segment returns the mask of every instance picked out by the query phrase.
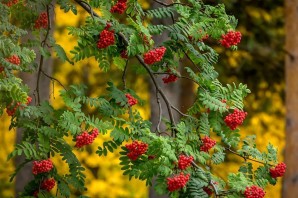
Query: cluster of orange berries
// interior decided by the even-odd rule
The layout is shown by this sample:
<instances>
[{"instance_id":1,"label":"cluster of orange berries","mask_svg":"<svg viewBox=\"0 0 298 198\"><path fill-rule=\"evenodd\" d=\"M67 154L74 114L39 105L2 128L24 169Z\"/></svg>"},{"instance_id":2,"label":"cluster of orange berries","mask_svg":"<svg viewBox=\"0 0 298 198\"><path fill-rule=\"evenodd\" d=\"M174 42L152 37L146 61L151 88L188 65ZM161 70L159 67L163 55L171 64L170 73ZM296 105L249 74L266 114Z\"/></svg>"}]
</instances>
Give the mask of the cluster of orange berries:
<instances>
[{"instance_id":1,"label":"cluster of orange berries","mask_svg":"<svg viewBox=\"0 0 298 198\"><path fill-rule=\"evenodd\" d=\"M192 156L189 156L189 157L185 155L180 155L178 161L178 168L182 170L184 170L191 165L191 164L194 159Z\"/></svg>"},{"instance_id":2,"label":"cluster of orange berries","mask_svg":"<svg viewBox=\"0 0 298 198\"><path fill-rule=\"evenodd\" d=\"M33 166L32 173L35 175L42 173L46 173L50 172L53 168L54 167L52 161L49 159L46 160L36 161L33 162Z\"/></svg>"},{"instance_id":3,"label":"cluster of orange berries","mask_svg":"<svg viewBox=\"0 0 298 198\"><path fill-rule=\"evenodd\" d=\"M126 144L125 147L127 148L129 152L127 154L128 158L129 158L133 161L137 160L139 156L143 155L145 152L146 154L146 152L148 148L148 144L142 142L134 141L130 144Z\"/></svg>"},{"instance_id":4,"label":"cluster of orange berries","mask_svg":"<svg viewBox=\"0 0 298 198\"><path fill-rule=\"evenodd\" d=\"M116 4L110 9L110 12L113 13L123 14L127 8L127 0L118 0Z\"/></svg>"},{"instance_id":5,"label":"cluster of orange berries","mask_svg":"<svg viewBox=\"0 0 298 198\"><path fill-rule=\"evenodd\" d=\"M86 145L92 144L96 137L98 136L99 132L97 128L93 129L90 135L87 131L85 131L81 134L76 137L76 142L75 147L80 148Z\"/></svg>"},{"instance_id":6,"label":"cluster of orange berries","mask_svg":"<svg viewBox=\"0 0 298 198\"><path fill-rule=\"evenodd\" d=\"M4 4L9 7L10 7L18 3L20 1L16 0L10 0L6 2L3 2L3 4Z\"/></svg>"},{"instance_id":7,"label":"cluster of orange berries","mask_svg":"<svg viewBox=\"0 0 298 198\"><path fill-rule=\"evenodd\" d=\"M144 61L146 64L150 65L155 63L161 61L166 51L166 48L164 46L151 50L143 55Z\"/></svg>"},{"instance_id":8,"label":"cluster of orange berries","mask_svg":"<svg viewBox=\"0 0 298 198\"><path fill-rule=\"evenodd\" d=\"M216 145L216 141L211 139L210 137L206 136L203 138L202 137L202 141L203 145L200 147L200 151L208 152L208 151Z\"/></svg>"},{"instance_id":9,"label":"cluster of orange berries","mask_svg":"<svg viewBox=\"0 0 298 198\"><path fill-rule=\"evenodd\" d=\"M18 108L21 104L20 102L14 102L10 103L6 108L6 111L8 115L8 116L12 116L15 115L16 112ZM28 96L27 99L27 103L26 101L25 105L29 105L29 104L32 100L32 98Z\"/></svg>"},{"instance_id":10,"label":"cluster of orange berries","mask_svg":"<svg viewBox=\"0 0 298 198\"><path fill-rule=\"evenodd\" d=\"M168 75L162 78L163 82L166 84L177 81L178 77L176 75L172 74L168 74Z\"/></svg>"},{"instance_id":11,"label":"cluster of orange berries","mask_svg":"<svg viewBox=\"0 0 298 198\"><path fill-rule=\"evenodd\" d=\"M48 26L48 16L47 12L44 12L40 13L40 14L35 22L34 28L39 29L44 28L45 30Z\"/></svg>"},{"instance_id":12,"label":"cluster of orange berries","mask_svg":"<svg viewBox=\"0 0 298 198\"><path fill-rule=\"evenodd\" d=\"M172 192L178 190L182 188L186 185L190 178L190 174L179 173L181 174L177 175L176 175L172 177L167 178L167 187L170 192Z\"/></svg>"},{"instance_id":13,"label":"cluster of orange berries","mask_svg":"<svg viewBox=\"0 0 298 198\"><path fill-rule=\"evenodd\" d=\"M111 26L110 24L107 24L104 30L100 33L98 42L97 43L97 47L100 49L107 48L109 46L114 44L115 43L115 39L114 32L113 30L109 30Z\"/></svg>"},{"instance_id":14,"label":"cluster of orange berries","mask_svg":"<svg viewBox=\"0 0 298 198\"><path fill-rule=\"evenodd\" d=\"M247 112L241 111L237 109L234 109L234 112L226 116L224 120L226 124L231 130L235 130L238 126L242 124L247 115Z\"/></svg>"},{"instance_id":15,"label":"cluster of orange berries","mask_svg":"<svg viewBox=\"0 0 298 198\"><path fill-rule=\"evenodd\" d=\"M128 101L129 106L132 106L138 103L138 100L136 99L128 93L126 94L125 95Z\"/></svg>"},{"instance_id":16,"label":"cluster of orange berries","mask_svg":"<svg viewBox=\"0 0 298 198\"><path fill-rule=\"evenodd\" d=\"M222 39L220 41L221 45L227 48L229 48L234 45L238 45L236 44L240 43L242 35L241 34L239 31L230 31L226 34L222 35Z\"/></svg>"}]
</instances>

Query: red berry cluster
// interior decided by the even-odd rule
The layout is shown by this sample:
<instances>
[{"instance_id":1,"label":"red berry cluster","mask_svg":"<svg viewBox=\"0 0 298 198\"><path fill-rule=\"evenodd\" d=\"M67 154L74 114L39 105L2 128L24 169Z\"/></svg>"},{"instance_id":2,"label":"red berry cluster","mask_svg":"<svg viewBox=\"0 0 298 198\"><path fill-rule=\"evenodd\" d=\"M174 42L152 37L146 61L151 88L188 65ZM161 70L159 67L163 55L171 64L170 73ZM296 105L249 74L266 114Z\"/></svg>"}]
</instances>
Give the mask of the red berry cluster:
<instances>
[{"instance_id":1,"label":"red berry cluster","mask_svg":"<svg viewBox=\"0 0 298 198\"><path fill-rule=\"evenodd\" d=\"M18 108L21 104L20 102L16 102L16 103L13 102L6 107L6 111L9 116L13 116L17 110ZM27 102L24 104L28 105L32 100L32 98L28 96L27 98Z\"/></svg>"},{"instance_id":2,"label":"red berry cluster","mask_svg":"<svg viewBox=\"0 0 298 198\"><path fill-rule=\"evenodd\" d=\"M210 137L206 136L203 138L202 137L202 141L203 145L200 147L200 151L208 152L208 151L216 145L216 141L211 139Z\"/></svg>"},{"instance_id":3,"label":"red berry cluster","mask_svg":"<svg viewBox=\"0 0 298 198\"><path fill-rule=\"evenodd\" d=\"M136 99L128 93L126 94L125 95L128 101L129 106L132 106L138 103L138 100Z\"/></svg>"},{"instance_id":4,"label":"red berry cluster","mask_svg":"<svg viewBox=\"0 0 298 198\"><path fill-rule=\"evenodd\" d=\"M99 133L98 128L97 130L96 128L92 130L91 134L90 134L86 131L85 131L81 134L76 137L76 142L75 147L80 148L86 145L92 144L94 140L98 135Z\"/></svg>"},{"instance_id":5,"label":"red berry cluster","mask_svg":"<svg viewBox=\"0 0 298 198\"><path fill-rule=\"evenodd\" d=\"M107 24L105 28L100 34L99 39L97 43L97 47L100 49L107 48L109 46L114 44L115 42L115 38L113 29L112 31L108 29L112 26L109 24Z\"/></svg>"},{"instance_id":6,"label":"red berry cluster","mask_svg":"<svg viewBox=\"0 0 298 198\"><path fill-rule=\"evenodd\" d=\"M157 62L161 61L165 53L166 49L166 48L162 46L162 47L157 48L149 51L150 52L145 53L143 57L144 58L144 62L149 65L153 64Z\"/></svg>"},{"instance_id":7,"label":"red berry cluster","mask_svg":"<svg viewBox=\"0 0 298 198\"><path fill-rule=\"evenodd\" d=\"M173 74L171 74L167 75L167 76L162 78L162 79L165 84L177 81L178 77L177 76Z\"/></svg>"},{"instance_id":8,"label":"red berry cluster","mask_svg":"<svg viewBox=\"0 0 298 198\"><path fill-rule=\"evenodd\" d=\"M29 95L27 98L26 106L27 105L29 105L31 103L32 99Z\"/></svg>"},{"instance_id":9,"label":"red berry cluster","mask_svg":"<svg viewBox=\"0 0 298 198\"><path fill-rule=\"evenodd\" d=\"M241 111L237 109L234 109L234 112L226 116L224 120L226 124L231 130L235 130L237 127L238 126L242 124L244 120L247 115L247 112Z\"/></svg>"},{"instance_id":10,"label":"red berry cluster","mask_svg":"<svg viewBox=\"0 0 298 198\"><path fill-rule=\"evenodd\" d=\"M213 193L213 192L211 188L207 186L203 187L203 189L210 197Z\"/></svg>"},{"instance_id":11,"label":"red berry cluster","mask_svg":"<svg viewBox=\"0 0 298 198\"><path fill-rule=\"evenodd\" d=\"M37 29L44 28L45 30L48 26L48 16L47 12L41 12L39 16L35 22L34 28Z\"/></svg>"},{"instance_id":12,"label":"red berry cluster","mask_svg":"<svg viewBox=\"0 0 298 198\"><path fill-rule=\"evenodd\" d=\"M121 58L126 59L128 58L128 55L126 50L123 50L123 52L122 50L120 54Z\"/></svg>"},{"instance_id":13,"label":"red berry cluster","mask_svg":"<svg viewBox=\"0 0 298 198\"><path fill-rule=\"evenodd\" d=\"M128 152L127 155L130 159L134 161L137 160L138 157L143 154L146 153L146 152L148 148L148 144L142 142L134 141L130 144L126 144L125 147L129 150L129 154Z\"/></svg>"},{"instance_id":14,"label":"red berry cluster","mask_svg":"<svg viewBox=\"0 0 298 198\"><path fill-rule=\"evenodd\" d=\"M110 12L113 13L123 14L127 8L127 0L118 0L116 4L111 8Z\"/></svg>"},{"instance_id":15,"label":"red berry cluster","mask_svg":"<svg viewBox=\"0 0 298 198\"><path fill-rule=\"evenodd\" d=\"M6 61L10 62L11 63L16 65L20 65L21 61L19 57L17 55L13 55L11 56L7 58L6 57ZM2 66L0 66L0 73L4 71L4 67Z\"/></svg>"},{"instance_id":16,"label":"red berry cluster","mask_svg":"<svg viewBox=\"0 0 298 198\"><path fill-rule=\"evenodd\" d=\"M191 156L189 156L189 157L185 155L180 155L179 157L178 164L178 168L182 170L184 170L191 165L191 162L195 159Z\"/></svg>"},{"instance_id":17,"label":"red berry cluster","mask_svg":"<svg viewBox=\"0 0 298 198\"><path fill-rule=\"evenodd\" d=\"M18 3L20 1L16 0L9 0L9 1L2 3L4 4L9 7L10 7Z\"/></svg>"},{"instance_id":18,"label":"red berry cluster","mask_svg":"<svg viewBox=\"0 0 298 198\"><path fill-rule=\"evenodd\" d=\"M265 191L261 188L255 185L249 187L247 187L244 193L245 197L246 198L263 198L265 195Z\"/></svg>"},{"instance_id":19,"label":"red berry cluster","mask_svg":"<svg viewBox=\"0 0 298 198\"><path fill-rule=\"evenodd\" d=\"M46 160L36 161L33 162L33 167L32 171L34 175L36 175L42 173L46 173L51 171L53 167L53 164L51 160L49 159Z\"/></svg>"},{"instance_id":20,"label":"red berry cluster","mask_svg":"<svg viewBox=\"0 0 298 198\"><path fill-rule=\"evenodd\" d=\"M56 183L55 180L56 179L51 178L49 179L45 179L41 184L41 189L43 189L47 191L49 191L54 188Z\"/></svg>"},{"instance_id":21,"label":"red berry cluster","mask_svg":"<svg viewBox=\"0 0 298 198\"><path fill-rule=\"evenodd\" d=\"M284 174L286 170L286 164L282 162L282 163L277 164L274 168L270 168L270 174L272 178L282 177Z\"/></svg>"},{"instance_id":22,"label":"red berry cluster","mask_svg":"<svg viewBox=\"0 0 298 198\"><path fill-rule=\"evenodd\" d=\"M6 2L3 2L3 4L4 4L9 7L10 7L18 3L18 0L10 0Z\"/></svg>"},{"instance_id":23,"label":"red berry cluster","mask_svg":"<svg viewBox=\"0 0 298 198\"><path fill-rule=\"evenodd\" d=\"M16 103L13 102L6 107L6 111L8 115L8 116L12 116L16 113L17 109L21 104L20 102L16 102Z\"/></svg>"},{"instance_id":24,"label":"red berry cluster","mask_svg":"<svg viewBox=\"0 0 298 198\"><path fill-rule=\"evenodd\" d=\"M13 55L11 56L7 58L6 57L6 61L7 61L15 65L20 65L21 62L19 57L17 55Z\"/></svg>"},{"instance_id":25,"label":"red berry cluster","mask_svg":"<svg viewBox=\"0 0 298 198\"><path fill-rule=\"evenodd\" d=\"M229 48L234 45L238 45L236 44L240 43L241 39L241 33L238 31L229 31L227 34L223 35L222 34L222 39L220 41L221 45L227 48Z\"/></svg>"},{"instance_id":26,"label":"red berry cluster","mask_svg":"<svg viewBox=\"0 0 298 198\"><path fill-rule=\"evenodd\" d=\"M181 175L175 175L174 177L168 178L167 179L167 186L169 191L172 192L180 189L184 187L187 183L190 177L190 174L183 175L185 174L181 173L179 174Z\"/></svg>"}]
</instances>

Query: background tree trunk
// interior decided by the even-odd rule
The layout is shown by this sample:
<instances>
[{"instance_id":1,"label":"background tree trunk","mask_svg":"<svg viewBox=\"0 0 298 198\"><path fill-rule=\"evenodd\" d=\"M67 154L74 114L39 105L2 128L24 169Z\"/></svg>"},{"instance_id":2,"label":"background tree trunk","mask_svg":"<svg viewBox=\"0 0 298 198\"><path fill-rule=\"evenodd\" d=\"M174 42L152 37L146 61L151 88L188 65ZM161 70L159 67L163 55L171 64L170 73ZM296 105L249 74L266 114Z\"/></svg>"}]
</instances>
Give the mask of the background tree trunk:
<instances>
[{"instance_id":1,"label":"background tree trunk","mask_svg":"<svg viewBox=\"0 0 298 198\"><path fill-rule=\"evenodd\" d=\"M17 197L19 193L23 191L27 183L33 179L32 168L32 163L27 163L24 168L20 170L15 179L15 197ZM37 102L36 87L38 72L30 74L31 73L20 73L20 77L23 81L23 83L28 85L30 89L30 94L29 94L32 98L32 103ZM50 79L45 76L41 73L39 85L40 89L40 100L42 101L49 100L50 94ZM45 59L43 63L43 71L47 74L51 76L52 73L53 59ZM17 131L16 140L16 144L21 143L23 134L23 130L19 128ZM15 165L16 167L20 164L25 161L25 156L22 155L15 158ZM36 62L39 63L40 59L40 54L38 50L39 49L35 49L36 57ZM54 18L54 12L51 8L50 13L51 22ZM23 38L23 41L30 39L32 35L29 32L28 36ZM51 27L50 35L53 35L53 30L54 24L52 22ZM52 5L55 5L54 1Z\"/></svg>"},{"instance_id":2,"label":"background tree trunk","mask_svg":"<svg viewBox=\"0 0 298 198\"><path fill-rule=\"evenodd\" d=\"M173 83L165 84L161 81L163 76L158 76L158 83L169 99L173 105L179 109L184 113L192 103L194 99L193 94L193 82L181 79ZM159 108L156 95L156 89L151 81L150 88L150 93L151 97L150 101L151 111L151 116L150 120L152 123L152 127L151 131L155 132L159 119ZM155 182L153 180L153 186L149 190L149 198L164 198L169 197L165 195L161 196L157 195L154 190L154 186ZM162 107L162 117L169 119L168 111L164 101L160 96L160 100ZM155 46L159 46L162 41L166 40L168 34L164 33L163 35L153 38L155 42ZM164 19L158 20L159 19L154 19L153 23L160 24L169 24L173 23L171 18ZM175 122L176 120L177 124L180 118L180 115L174 111L173 111ZM152 9L160 7L160 4L154 2L151 7ZM161 125L160 130L165 132L165 125ZM173 2L169 0L162 1L169 4Z\"/></svg>"},{"instance_id":3,"label":"background tree trunk","mask_svg":"<svg viewBox=\"0 0 298 198\"><path fill-rule=\"evenodd\" d=\"M283 186L283 198L296 198L298 194L298 170L297 166L298 158L298 98L298 83L297 79L298 73L298 34L297 36L298 28L298 0L285 0L286 26L286 50L289 54L286 58L286 139L285 158L285 162L287 166L286 174L285 174Z\"/></svg>"}]
</instances>

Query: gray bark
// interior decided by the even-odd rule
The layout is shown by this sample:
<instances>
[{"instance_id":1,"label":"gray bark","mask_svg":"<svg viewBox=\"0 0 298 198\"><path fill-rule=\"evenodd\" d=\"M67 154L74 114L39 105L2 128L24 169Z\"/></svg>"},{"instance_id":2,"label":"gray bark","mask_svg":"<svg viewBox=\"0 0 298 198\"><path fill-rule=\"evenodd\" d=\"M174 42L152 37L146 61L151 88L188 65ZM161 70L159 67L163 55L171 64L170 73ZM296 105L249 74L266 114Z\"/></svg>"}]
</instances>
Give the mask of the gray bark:
<instances>
[{"instance_id":1,"label":"gray bark","mask_svg":"<svg viewBox=\"0 0 298 198\"><path fill-rule=\"evenodd\" d=\"M18 173L15 179L15 196L16 198L18 194L23 191L25 186L33 179L32 170L32 163L27 163ZM29 73L20 73L19 75L20 77L23 81L23 83L28 85L30 89L30 97L32 97L32 102L34 105L36 98L37 100L36 93L36 88L38 72L36 72L31 74ZM50 90L50 79L45 76L41 73L39 85L40 89L39 91L40 93L40 100L42 101L49 100L50 94L49 96ZM52 73L53 59L51 58L49 59L45 59L43 63L43 70L46 74L51 75ZM17 131L16 140L16 144L21 143L22 140L23 130L19 128ZM25 161L25 157L22 155L23 156L16 157L15 160L15 165L16 167L20 164ZM39 63L40 59L40 54L38 51L38 49L34 49L36 54L36 62ZM33 37L32 36L29 32L29 34L21 40L25 41L29 39ZM53 9L51 9L51 13L50 15L51 21L53 21L54 17ZM52 23L51 28L50 35L53 35L53 28L54 24ZM55 4L54 2L53 5Z\"/></svg>"},{"instance_id":2,"label":"gray bark","mask_svg":"<svg viewBox=\"0 0 298 198\"><path fill-rule=\"evenodd\" d=\"M181 92L180 85L180 80L174 83L166 84L165 85L162 81L162 77L164 76L159 76L157 81L159 85L171 102L171 104L178 108L180 107L179 102L180 90ZM157 102L156 91L156 90L152 82L151 81L150 88L150 92L151 98L150 97L151 112L151 116L150 121L153 123L151 131L155 131L157 125L159 121L159 106ZM160 101L162 106L162 117L169 119L168 109L167 108L165 103L162 98L163 97L160 97ZM153 184L151 188L150 186L149 193L149 197L152 198L165 198L169 196L160 196L155 193L154 188L155 182L153 179ZM166 40L167 36L168 35L164 34L163 35L153 38L157 47L162 41ZM154 19L153 23L164 24L170 24L172 23L171 19L166 19L158 20ZM179 117L177 113L173 111L175 121L178 121ZM152 9L156 8L160 6L158 3L152 3ZM163 123L160 127L160 131L165 131L165 126ZM163 2L167 3L171 3L171 1L167 0Z\"/></svg>"}]
</instances>

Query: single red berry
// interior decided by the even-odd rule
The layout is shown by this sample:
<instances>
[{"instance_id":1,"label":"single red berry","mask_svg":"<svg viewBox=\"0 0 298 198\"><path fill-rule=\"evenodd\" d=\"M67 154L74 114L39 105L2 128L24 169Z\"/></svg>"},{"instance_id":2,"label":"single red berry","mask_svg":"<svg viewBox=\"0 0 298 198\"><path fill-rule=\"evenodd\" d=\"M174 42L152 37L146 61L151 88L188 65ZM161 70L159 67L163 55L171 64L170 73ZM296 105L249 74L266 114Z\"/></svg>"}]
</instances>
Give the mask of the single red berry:
<instances>
[{"instance_id":1,"label":"single red berry","mask_svg":"<svg viewBox=\"0 0 298 198\"><path fill-rule=\"evenodd\" d=\"M97 43L97 47L100 49L107 48L109 46L114 44L115 42L115 40L114 31L109 30L109 28L112 26L109 24L107 24L104 30L100 33L98 42Z\"/></svg>"},{"instance_id":2,"label":"single red berry","mask_svg":"<svg viewBox=\"0 0 298 198\"><path fill-rule=\"evenodd\" d=\"M90 135L87 131L85 131L81 134L76 137L76 142L75 147L80 148L86 145L88 145L92 144L95 139L98 135L99 134L98 129L93 129Z\"/></svg>"},{"instance_id":3,"label":"single red berry","mask_svg":"<svg viewBox=\"0 0 298 198\"><path fill-rule=\"evenodd\" d=\"M239 31L230 31L226 34L222 35L222 39L220 41L221 45L227 48L230 48L231 46L239 44L241 40L242 35L241 34Z\"/></svg>"},{"instance_id":4,"label":"single red berry","mask_svg":"<svg viewBox=\"0 0 298 198\"><path fill-rule=\"evenodd\" d=\"M178 168L182 170L184 170L191 165L191 162L195 159L191 156L189 156L189 157L185 155L180 155L178 161Z\"/></svg>"},{"instance_id":5,"label":"single red berry","mask_svg":"<svg viewBox=\"0 0 298 198\"><path fill-rule=\"evenodd\" d=\"M20 1L16 0L10 0L6 2L3 2L3 4L4 4L9 7L10 7L18 3Z\"/></svg>"},{"instance_id":6,"label":"single red berry","mask_svg":"<svg viewBox=\"0 0 298 198\"><path fill-rule=\"evenodd\" d=\"M32 171L34 175L36 175L42 173L46 173L51 171L53 167L53 164L51 160L49 159L46 160L36 161L33 162L33 167Z\"/></svg>"},{"instance_id":7,"label":"single red berry","mask_svg":"<svg viewBox=\"0 0 298 198\"><path fill-rule=\"evenodd\" d=\"M155 63L161 61L166 51L166 48L162 46L163 47L161 47L151 50L143 55L144 61L146 64L150 65Z\"/></svg>"},{"instance_id":8,"label":"single red berry","mask_svg":"<svg viewBox=\"0 0 298 198\"><path fill-rule=\"evenodd\" d=\"M235 130L238 126L242 124L244 120L247 115L247 112L241 111L237 109L234 109L234 112L226 116L224 120L226 124L231 130Z\"/></svg>"},{"instance_id":9,"label":"single red berry","mask_svg":"<svg viewBox=\"0 0 298 198\"><path fill-rule=\"evenodd\" d=\"M286 171L286 164L283 162L282 162L278 164L273 168L270 168L270 174L272 178L282 177Z\"/></svg>"},{"instance_id":10,"label":"single red berry","mask_svg":"<svg viewBox=\"0 0 298 198\"><path fill-rule=\"evenodd\" d=\"M121 58L126 59L128 58L128 55L126 50L123 50L123 52L122 50L120 54Z\"/></svg>"},{"instance_id":11,"label":"single red berry","mask_svg":"<svg viewBox=\"0 0 298 198\"><path fill-rule=\"evenodd\" d=\"M148 144L142 142L134 141L130 144L126 144L125 146L128 150L127 156L133 161L137 160L138 157L145 153L146 153L146 152L148 148Z\"/></svg>"},{"instance_id":12,"label":"single red berry","mask_svg":"<svg viewBox=\"0 0 298 198\"><path fill-rule=\"evenodd\" d=\"M249 187L247 187L244 193L245 197L246 198L263 198L265 195L265 191L261 188L255 185Z\"/></svg>"},{"instance_id":13,"label":"single red berry","mask_svg":"<svg viewBox=\"0 0 298 198\"><path fill-rule=\"evenodd\" d=\"M156 158L156 156L154 155L149 155L148 158L148 160L152 160Z\"/></svg>"},{"instance_id":14,"label":"single red berry","mask_svg":"<svg viewBox=\"0 0 298 198\"><path fill-rule=\"evenodd\" d=\"M125 95L128 101L129 106L132 106L138 103L138 100L136 99L128 93L125 94Z\"/></svg>"},{"instance_id":15,"label":"single red berry","mask_svg":"<svg viewBox=\"0 0 298 198\"><path fill-rule=\"evenodd\" d=\"M178 77L176 75L172 74L168 74L167 76L162 78L163 82L166 84L177 81L178 79Z\"/></svg>"},{"instance_id":16,"label":"single red berry","mask_svg":"<svg viewBox=\"0 0 298 198\"><path fill-rule=\"evenodd\" d=\"M116 4L110 9L110 12L113 13L123 14L127 8L127 0L118 0Z\"/></svg>"},{"instance_id":17,"label":"single red berry","mask_svg":"<svg viewBox=\"0 0 298 198\"><path fill-rule=\"evenodd\" d=\"M56 179L51 178L49 179L45 179L41 184L41 189L48 191L49 191L54 188L56 183L55 180Z\"/></svg>"},{"instance_id":18,"label":"single red berry","mask_svg":"<svg viewBox=\"0 0 298 198\"><path fill-rule=\"evenodd\" d=\"M172 192L180 189L184 187L187 183L190 178L190 174L183 175L185 174L183 173L181 173L178 175L172 176L174 177L167 178L167 186L169 191Z\"/></svg>"},{"instance_id":19,"label":"single red berry","mask_svg":"<svg viewBox=\"0 0 298 198\"><path fill-rule=\"evenodd\" d=\"M2 66L0 66L0 73L4 71L4 67Z\"/></svg>"},{"instance_id":20,"label":"single red berry","mask_svg":"<svg viewBox=\"0 0 298 198\"><path fill-rule=\"evenodd\" d=\"M37 29L39 29L44 28L44 29L48 28L48 16L47 12L44 12L40 13L40 14L35 22L34 28Z\"/></svg>"},{"instance_id":21,"label":"single red berry","mask_svg":"<svg viewBox=\"0 0 298 198\"><path fill-rule=\"evenodd\" d=\"M206 136L203 138L202 137L202 141L203 145L200 147L200 151L208 152L208 151L216 145L216 141L211 139L210 137Z\"/></svg>"}]
</instances>

